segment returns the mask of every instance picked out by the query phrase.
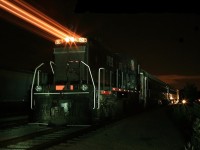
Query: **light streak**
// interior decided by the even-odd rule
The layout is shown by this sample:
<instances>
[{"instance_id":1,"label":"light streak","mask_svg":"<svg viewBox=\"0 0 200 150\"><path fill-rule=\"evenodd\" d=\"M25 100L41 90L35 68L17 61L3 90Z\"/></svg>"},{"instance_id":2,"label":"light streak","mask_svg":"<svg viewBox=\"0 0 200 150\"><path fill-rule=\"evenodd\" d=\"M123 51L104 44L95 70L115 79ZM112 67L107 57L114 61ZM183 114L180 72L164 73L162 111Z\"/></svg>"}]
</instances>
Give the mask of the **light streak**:
<instances>
[{"instance_id":1,"label":"light streak","mask_svg":"<svg viewBox=\"0 0 200 150\"><path fill-rule=\"evenodd\" d=\"M59 24L59 23L45 15L41 12L37 10L28 4L21 0L15 0L11 1L7 0L0 0L0 8L1 8L16 16L33 25L41 29L54 36L56 37L54 38L64 39L67 37L79 38L81 37L70 30L63 26Z\"/></svg>"}]
</instances>

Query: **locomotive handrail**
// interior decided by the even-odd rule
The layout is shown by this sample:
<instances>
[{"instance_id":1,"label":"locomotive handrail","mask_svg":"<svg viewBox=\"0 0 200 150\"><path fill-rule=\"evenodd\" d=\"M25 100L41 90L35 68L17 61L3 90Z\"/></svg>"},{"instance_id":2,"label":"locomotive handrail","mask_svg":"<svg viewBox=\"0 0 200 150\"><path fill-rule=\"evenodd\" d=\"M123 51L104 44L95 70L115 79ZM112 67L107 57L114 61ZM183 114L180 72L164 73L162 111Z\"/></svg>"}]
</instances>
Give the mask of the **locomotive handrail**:
<instances>
[{"instance_id":1,"label":"locomotive handrail","mask_svg":"<svg viewBox=\"0 0 200 150\"><path fill-rule=\"evenodd\" d=\"M93 78L90 67L89 68L89 64L88 66L85 62L81 61L82 65L83 64L88 68L92 82L94 91L94 103L93 108L94 110L96 106L95 102L96 104L95 96L96 98L96 93L95 95L96 90Z\"/></svg>"},{"instance_id":2,"label":"locomotive handrail","mask_svg":"<svg viewBox=\"0 0 200 150\"><path fill-rule=\"evenodd\" d=\"M53 74L54 74L54 70L52 66L52 64L56 64L52 61L50 61L50 66Z\"/></svg>"},{"instance_id":3,"label":"locomotive handrail","mask_svg":"<svg viewBox=\"0 0 200 150\"><path fill-rule=\"evenodd\" d=\"M40 80L40 74L41 70L37 70L39 71L36 73L38 73L37 78L37 86L39 86Z\"/></svg>"},{"instance_id":4,"label":"locomotive handrail","mask_svg":"<svg viewBox=\"0 0 200 150\"><path fill-rule=\"evenodd\" d=\"M147 100L147 96L148 82L148 78L147 77L143 78L145 79L144 85L145 91L144 90L145 94L144 92L144 99L145 105L146 107Z\"/></svg>"},{"instance_id":5,"label":"locomotive handrail","mask_svg":"<svg viewBox=\"0 0 200 150\"><path fill-rule=\"evenodd\" d=\"M33 109L33 88L35 80L35 76L37 72L38 69L43 65L45 64L43 63L40 64L40 65L36 67L34 73L31 87L31 109Z\"/></svg>"},{"instance_id":6,"label":"locomotive handrail","mask_svg":"<svg viewBox=\"0 0 200 150\"><path fill-rule=\"evenodd\" d=\"M97 109L101 108L100 107L100 89L101 91L100 86L100 80L101 70L105 69L103 68L99 68L98 75L98 105Z\"/></svg>"}]
</instances>

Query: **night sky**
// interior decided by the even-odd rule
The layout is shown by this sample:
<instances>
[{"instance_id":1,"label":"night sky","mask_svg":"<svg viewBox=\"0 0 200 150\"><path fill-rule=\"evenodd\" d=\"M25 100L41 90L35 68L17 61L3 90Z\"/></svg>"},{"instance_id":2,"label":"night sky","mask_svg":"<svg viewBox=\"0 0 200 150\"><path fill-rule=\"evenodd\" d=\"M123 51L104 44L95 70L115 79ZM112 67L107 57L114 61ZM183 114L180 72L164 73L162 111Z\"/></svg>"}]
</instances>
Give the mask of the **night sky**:
<instances>
[{"instance_id":1,"label":"night sky","mask_svg":"<svg viewBox=\"0 0 200 150\"><path fill-rule=\"evenodd\" d=\"M200 89L200 28L200 11L197 4L193 3L183 3L176 4L168 2L169 3L137 3L131 4L130 2L124 3L115 2L111 1L112 5L107 3L104 1L98 1L90 2L86 0L47 0L30 0L29 3L61 24L69 28L84 37L90 35L100 38L104 44L108 46L112 51L127 54L137 59L141 65L142 68L155 76L179 89L183 88L188 83L195 84ZM1 67L12 67L22 69L29 69L33 70L35 66L42 62L47 62L53 58L52 55L54 43L14 23L16 19L2 10L0 10L1 18L1 60L0 58ZM17 21L22 22L19 18Z\"/></svg>"}]
</instances>

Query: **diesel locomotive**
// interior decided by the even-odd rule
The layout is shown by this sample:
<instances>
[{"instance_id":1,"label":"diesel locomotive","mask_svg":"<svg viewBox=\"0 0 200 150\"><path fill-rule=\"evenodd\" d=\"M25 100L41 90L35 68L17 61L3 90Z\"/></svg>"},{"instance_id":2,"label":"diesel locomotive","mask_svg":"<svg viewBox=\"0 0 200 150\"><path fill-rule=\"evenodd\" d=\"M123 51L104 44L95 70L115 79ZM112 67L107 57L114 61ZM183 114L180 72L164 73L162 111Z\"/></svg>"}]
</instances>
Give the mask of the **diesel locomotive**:
<instances>
[{"instance_id":1,"label":"diesel locomotive","mask_svg":"<svg viewBox=\"0 0 200 150\"><path fill-rule=\"evenodd\" d=\"M117 119L125 115L131 114L137 110L169 103L170 101L170 94L174 94L176 91L172 89L169 85L159 80L141 68L137 61L131 57L123 54L113 53L100 42L98 40L82 38L74 39L59 39L55 41L54 56L54 61L50 61L48 64L40 63L35 69L31 86L30 95L31 100L30 105L34 122L59 125L67 124L68 125L79 125L92 124L101 121L111 119Z\"/></svg>"}]
</instances>

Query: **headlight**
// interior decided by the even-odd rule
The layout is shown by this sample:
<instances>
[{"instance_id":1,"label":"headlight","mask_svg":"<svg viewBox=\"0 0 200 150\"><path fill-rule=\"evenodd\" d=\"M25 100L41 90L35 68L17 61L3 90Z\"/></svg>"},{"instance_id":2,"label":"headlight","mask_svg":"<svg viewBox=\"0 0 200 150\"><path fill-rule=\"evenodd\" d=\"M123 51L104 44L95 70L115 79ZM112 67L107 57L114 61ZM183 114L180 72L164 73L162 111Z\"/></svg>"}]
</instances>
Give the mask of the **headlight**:
<instances>
[{"instance_id":1,"label":"headlight","mask_svg":"<svg viewBox=\"0 0 200 150\"><path fill-rule=\"evenodd\" d=\"M88 85L84 84L82 85L81 86L81 90L86 91L88 90Z\"/></svg>"},{"instance_id":2,"label":"headlight","mask_svg":"<svg viewBox=\"0 0 200 150\"><path fill-rule=\"evenodd\" d=\"M41 92L42 90L42 86L38 85L35 87L35 89L37 92Z\"/></svg>"}]
</instances>

